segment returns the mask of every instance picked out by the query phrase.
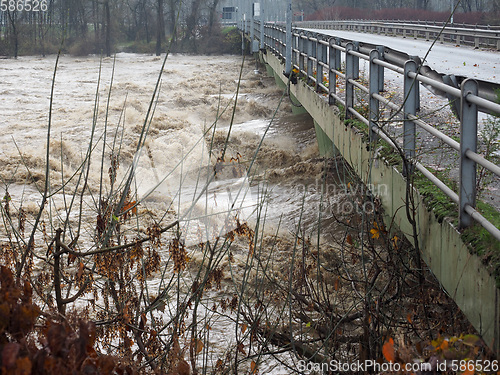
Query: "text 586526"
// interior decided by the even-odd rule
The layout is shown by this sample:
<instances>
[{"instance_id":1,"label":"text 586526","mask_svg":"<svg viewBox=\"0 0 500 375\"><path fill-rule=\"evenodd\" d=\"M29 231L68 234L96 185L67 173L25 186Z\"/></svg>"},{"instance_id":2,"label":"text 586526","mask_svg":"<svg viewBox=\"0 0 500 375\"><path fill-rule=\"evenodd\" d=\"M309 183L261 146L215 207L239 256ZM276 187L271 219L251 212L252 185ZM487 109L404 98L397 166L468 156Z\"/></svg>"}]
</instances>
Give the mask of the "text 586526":
<instances>
[{"instance_id":1,"label":"text 586526","mask_svg":"<svg viewBox=\"0 0 500 375\"><path fill-rule=\"evenodd\" d=\"M5 12L44 12L48 10L47 0L0 0L0 11Z\"/></svg>"}]
</instances>

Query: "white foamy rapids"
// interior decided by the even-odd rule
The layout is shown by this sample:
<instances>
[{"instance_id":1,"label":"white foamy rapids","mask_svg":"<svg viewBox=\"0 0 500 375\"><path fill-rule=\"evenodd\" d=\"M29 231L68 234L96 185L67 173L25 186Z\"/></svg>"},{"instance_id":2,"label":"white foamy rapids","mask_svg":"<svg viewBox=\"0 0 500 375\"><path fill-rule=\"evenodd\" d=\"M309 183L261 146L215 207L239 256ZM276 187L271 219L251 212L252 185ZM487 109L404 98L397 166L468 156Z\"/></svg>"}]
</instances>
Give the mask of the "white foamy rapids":
<instances>
[{"instance_id":1,"label":"white foamy rapids","mask_svg":"<svg viewBox=\"0 0 500 375\"><path fill-rule=\"evenodd\" d=\"M170 207L177 213L177 217L181 223L181 231L184 242L188 246L208 241L212 241L234 229L236 225L236 218L247 222L258 203L252 196L248 177L243 167L233 163L217 163L214 167L210 160L209 152L202 136L197 140L193 137L182 142L169 141L163 137L152 142L148 145L147 150L141 149L137 155L141 155L134 169L134 187L138 201L145 205L154 205L157 201L169 202ZM217 178L228 168L235 172L232 178ZM179 157L164 157L168 155L175 155Z\"/></svg>"},{"instance_id":2,"label":"white foamy rapids","mask_svg":"<svg viewBox=\"0 0 500 375\"><path fill-rule=\"evenodd\" d=\"M251 174L267 169L276 181L286 177L287 169L303 159L297 155L300 143L287 134L277 134L276 125L268 126L282 94L272 79L255 73L251 61L245 65L230 139L224 161L219 160L229 129L241 61L239 57L170 56L163 73L159 92L152 105L154 116L148 126L147 140L137 152L138 142L158 77L162 61L157 57L120 53L115 59L93 57L83 58L61 56L56 73L51 117L49 162L51 189L60 188L65 180L66 193L75 189L77 178L68 179L81 165L90 148L93 152L88 188L95 194L102 178L108 185L109 155L115 142L115 153L120 143L120 167L118 171L118 181L124 182L133 165L132 193L140 204L153 212L171 208L184 224L183 233L189 243L221 235L235 219L248 220L259 199L257 185L252 187L246 171L264 134L266 138ZM14 60L3 60L0 72L0 104L3 110L0 139L1 177L10 192L20 191L20 185L36 183L41 190L44 180L51 88L55 60L53 56L48 58L24 57ZM289 112L290 106L284 101L277 117ZM106 143L104 154L104 166L101 173L104 136ZM211 127L218 117L216 133ZM29 200L37 200L35 189Z\"/></svg>"}]
</instances>

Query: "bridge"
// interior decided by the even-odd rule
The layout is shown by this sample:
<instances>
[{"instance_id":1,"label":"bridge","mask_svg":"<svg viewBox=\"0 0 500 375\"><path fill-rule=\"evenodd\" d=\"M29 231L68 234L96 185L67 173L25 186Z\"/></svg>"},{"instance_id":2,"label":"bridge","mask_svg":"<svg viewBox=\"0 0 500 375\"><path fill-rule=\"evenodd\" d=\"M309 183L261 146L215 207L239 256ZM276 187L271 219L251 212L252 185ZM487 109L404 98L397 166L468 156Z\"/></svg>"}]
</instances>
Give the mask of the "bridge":
<instances>
[{"instance_id":1,"label":"bridge","mask_svg":"<svg viewBox=\"0 0 500 375\"><path fill-rule=\"evenodd\" d=\"M500 86L496 83L438 73L424 63L422 59L384 46L344 39L320 32L291 27L291 15L287 15L287 23L267 23L252 19L239 24L257 57L265 64L268 74L274 76L278 84L287 87L292 99L313 117L320 152L325 155L341 154L366 185L374 187L386 186L388 193L378 197L385 211L387 221L395 223L419 251L430 269L494 352L500 355L500 275L487 266L473 248L478 245L477 227L483 227L495 251L500 251L500 230L482 213L476 198L477 168L484 168L500 178L500 167L478 154L478 117L481 112L500 116L500 107L496 93ZM460 120L460 139L453 138L438 130L436 126L419 117L421 85L448 99L453 112ZM456 183L440 176L426 163L426 147L429 137L459 154L458 177ZM432 210L432 203L418 192L423 186L443 193L456 209L443 216ZM402 96L389 98L383 93L387 76L398 77L402 91ZM486 40L495 47L500 46L498 31L492 31ZM402 122L403 126L399 133L390 133L388 124L396 120ZM369 68L360 72L360 61L365 61ZM481 38L472 36L472 42L479 44ZM432 32L428 30L423 36L429 38ZM433 36L438 41L442 34Z\"/></svg>"}]
</instances>

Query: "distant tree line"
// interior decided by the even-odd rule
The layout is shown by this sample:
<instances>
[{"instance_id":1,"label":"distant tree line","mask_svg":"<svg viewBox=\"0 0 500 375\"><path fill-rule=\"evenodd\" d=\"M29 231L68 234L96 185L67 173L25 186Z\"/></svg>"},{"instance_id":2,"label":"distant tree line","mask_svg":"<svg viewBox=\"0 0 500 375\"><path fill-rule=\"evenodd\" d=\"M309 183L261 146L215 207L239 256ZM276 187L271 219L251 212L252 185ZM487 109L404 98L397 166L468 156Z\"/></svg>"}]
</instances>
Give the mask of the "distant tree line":
<instances>
[{"instance_id":1,"label":"distant tree line","mask_svg":"<svg viewBox=\"0 0 500 375\"><path fill-rule=\"evenodd\" d=\"M160 53L165 50L167 41L173 40L176 49L195 52L206 47L207 43L200 43L200 38L214 35L220 38L222 43L238 35L222 35L218 21L220 17L217 11L219 0L40 0L44 6L36 11L30 7L38 0L3 0L0 12L0 55L15 56L22 54L42 54L53 53L58 50L61 40L65 41L63 47L65 51L77 54L101 53L108 56L115 52L118 46L122 50Z\"/></svg>"},{"instance_id":2,"label":"distant tree line","mask_svg":"<svg viewBox=\"0 0 500 375\"><path fill-rule=\"evenodd\" d=\"M500 0L298 0L298 7L308 13L312 13L326 7L341 6L356 8L364 8L378 10L389 8L410 8L434 11L441 11L450 10L453 5L457 5L457 11L462 12L483 12L496 11L500 10Z\"/></svg>"},{"instance_id":3,"label":"distant tree line","mask_svg":"<svg viewBox=\"0 0 500 375\"><path fill-rule=\"evenodd\" d=\"M174 50L185 52L214 53L238 52L241 40L237 31L224 32L219 24L221 5L235 5L229 0L19 0L0 0L0 56L17 56L21 54L54 54L64 40L63 51L78 55L95 53L109 56L116 51L144 52L160 54L170 41ZM439 20L449 14L452 4L457 4L457 10L468 23L499 23L500 0L293 0L294 9L303 11L311 19L334 19L367 18ZM443 13L441 15L431 14L431 10Z\"/></svg>"}]
</instances>

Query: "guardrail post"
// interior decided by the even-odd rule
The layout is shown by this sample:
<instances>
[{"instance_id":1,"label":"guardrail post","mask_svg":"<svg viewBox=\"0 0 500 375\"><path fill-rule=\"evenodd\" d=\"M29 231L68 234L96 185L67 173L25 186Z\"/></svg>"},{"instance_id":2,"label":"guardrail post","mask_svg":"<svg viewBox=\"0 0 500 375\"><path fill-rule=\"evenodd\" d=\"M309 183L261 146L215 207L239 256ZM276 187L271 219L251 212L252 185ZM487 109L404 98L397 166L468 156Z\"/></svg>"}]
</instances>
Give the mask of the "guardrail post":
<instances>
[{"instance_id":1,"label":"guardrail post","mask_svg":"<svg viewBox=\"0 0 500 375\"><path fill-rule=\"evenodd\" d=\"M313 61L310 57L313 55L313 51L314 45L313 47L313 42L311 39L311 35L312 34L308 33L307 38L307 46L306 59L307 73L307 82L310 83L311 81L309 77L312 77L313 73Z\"/></svg>"},{"instance_id":2,"label":"guardrail post","mask_svg":"<svg viewBox=\"0 0 500 375\"><path fill-rule=\"evenodd\" d=\"M316 72L316 92L320 92L322 89L320 85L323 84L323 74L324 70L322 65L326 63L326 54L327 50L326 49L327 46L320 42L323 40L318 36L318 40L316 43L317 50L316 53L317 57Z\"/></svg>"},{"instance_id":3,"label":"guardrail post","mask_svg":"<svg viewBox=\"0 0 500 375\"><path fill-rule=\"evenodd\" d=\"M298 66L299 61L300 57L299 50L298 46L299 48L298 42L299 44L299 38L298 40L297 36L292 33L292 71L296 64Z\"/></svg>"},{"instance_id":4,"label":"guardrail post","mask_svg":"<svg viewBox=\"0 0 500 375\"><path fill-rule=\"evenodd\" d=\"M355 56L353 56L354 60L354 74L353 78L355 79L359 79L359 57ZM353 44L354 44L354 48L353 50L357 52L359 51L359 43L358 41L354 41Z\"/></svg>"},{"instance_id":5,"label":"guardrail post","mask_svg":"<svg viewBox=\"0 0 500 375\"><path fill-rule=\"evenodd\" d=\"M380 68L379 70L378 68L378 76L379 74L378 81L379 86L378 90L379 92L383 92L384 90L384 68ZM378 59L383 60L384 60L385 48L385 46L377 46L376 48L378 52Z\"/></svg>"},{"instance_id":6,"label":"guardrail post","mask_svg":"<svg viewBox=\"0 0 500 375\"><path fill-rule=\"evenodd\" d=\"M335 67L337 70L341 70L341 52L340 50L336 50L335 59ZM341 40L339 37L335 37L335 43L337 46L341 46Z\"/></svg>"},{"instance_id":7,"label":"guardrail post","mask_svg":"<svg viewBox=\"0 0 500 375\"><path fill-rule=\"evenodd\" d=\"M269 39L269 43L272 51L276 54L276 48L277 46L275 36L275 27L276 26L272 25L270 27Z\"/></svg>"},{"instance_id":8,"label":"guardrail post","mask_svg":"<svg viewBox=\"0 0 500 375\"><path fill-rule=\"evenodd\" d=\"M349 52L354 50L355 46L351 41L346 44L346 56L345 61L346 59L345 88L345 107L346 115L345 114L346 119L353 117L349 110L349 108L353 108L354 104L354 85L348 81L354 78L354 69L355 67L354 56L351 54Z\"/></svg>"},{"instance_id":9,"label":"guardrail post","mask_svg":"<svg viewBox=\"0 0 500 375\"><path fill-rule=\"evenodd\" d=\"M271 40L273 51L276 55L277 56L279 57L279 45L277 35L277 30L275 25L272 25L271 28Z\"/></svg>"},{"instance_id":10,"label":"guardrail post","mask_svg":"<svg viewBox=\"0 0 500 375\"><path fill-rule=\"evenodd\" d=\"M478 119L477 105L469 102L466 97L469 95L478 95L478 83L473 79L466 79L461 86L461 118L460 151L460 181L459 204L459 227L462 228L472 225L472 218L465 210L466 205L470 205L471 207L475 207L476 201L476 163L465 156L468 150L475 152L477 151L477 117Z\"/></svg>"},{"instance_id":11,"label":"guardrail post","mask_svg":"<svg viewBox=\"0 0 500 375\"><path fill-rule=\"evenodd\" d=\"M298 55L299 61L298 59L299 64L299 68L300 72L303 72L304 70L304 60L303 51L305 51L305 38L303 33L302 32L299 36L299 42L298 40L299 49L298 47L299 53L299 57Z\"/></svg>"},{"instance_id":12,"label":"guardrail post","mask_svg":"<svg viewBox=\"0 0 500 375\"><path fill-rule=\"evenodd\" d=\"M416 106L416 110L417 112L420 111L420 85L418 81L416 79L415 84L415 94ZM415 61L415 63L420 62L420 60L419 56L409 56L411 60ZM420 68L418 64L417 66L417 72L419 68Z\"/></svg>"},{"instance_id":13,"label":"guardrail post","mask_svg":"<svg viewBox=\"0 0 500 375\"><path fill-rule=\"evenodd\" d=\"M281 51L281 58L285 60L285 67L286 65L286 55L288 51L287 44L287 37L286 28L281 27L279 31L280 31Z\"/></svg>"},{"instance_id":14,"label":"guardrail post","mask_svg":"<svg viewBox=\"0 0 500 375\"><path fill-rule=\"evenodd\" d=\"M333 47L336 43L336 38L329 38L329 71L328 75L329 79L329 92L328 101L330 105L334 105L336 101L332 94L336 94L337 74L332 70L338 70L339 66L336 65L337 61L337 54L340 55L340 51Z\"/></svg>"},{"instance_id":15,"label":"guardrail post","mask_svg":"<svg viewBox=\"0 0 500 375\"><path fill-rule=\"evenodd\" d=\"M378 121L379 117L379 101L372 96L379 92L380 83L379 81L380 77L379 70L383 70L383 67L381 67L374 62L374 59L379 59L380 54L378 50L376 48L370 52L369 79L369 91L370 95L369 106L369 133L370 141L374 141L377 139L377 135L372 128L377 126L376 122Z\"/></svg>"},{"instance_id":16,"label":"guardrail post","mask_svg":"<svg viewBox=\"0 0 500 375\"><path fill-rule=\"evenodd\" d=\"M318 35L316 44L317 50L316 55L317 53L317 69L316 82L316 86L315 88L318 93L322 90L320 85L323 83L323 67L322 63L324 63L325 57L326 56L325 49L326 46L319 42L321 41L319 36Z\"/></svg>"},{"instance_id":17,"label":"guardrail post","mask_svg":"<svg viewBox=\"0 0 500 375\"><path fill-rule=\"evenodd\" d=\"M406 158L411 160L415 157L416 141L416 136L415 123L411 120L410 120L408 115L416 115L417 101L416 95L417 93L416 86L420 83L414 78L410 77L410 72L415 73L417 72L417 63L413 60L409 60L405 62L404 71L404 103L403 107L404 113L404 122L403 147ZM409 171L403 168L403 175L407 177L413 172L413 168L411 166Z\"/></svg>"},{"instance_id":18,"label":"guardrail post","mask_svg":"<svg viewBox=\"0 0 500 375\"><path fill-rule=\"evenodd\" d=\"M260 49L264 49L265 45L265 37L264 30L265 18L264 16L265 8L263 5L260 10L261 14L260 15L260 43L259 47Z\"/></svg>"},{"instance_id":19,"label":"guardrail post","mask_svg":"<svg viewBox=\"0 0 500 375\"><path fill-rule=\"evenodd\" d=\"M284 32L282 27L278 27L280 28L277 28L279 44L280 48L279 49L279 53L281 61L283 61L285 58L285 38L286 36Z\"/></svg>"},{"instance_id":20,"label":"guardrail post","mask_svg":"<svg viewBox=\"0 0 500 375\"><path fill-rule=\"evenodd\" d=\"M317 72L318 66L317 61L318 41L318 34L313 34L312 37L316 40L311 40L311 47L312 45L311 52L311 57L313 58L311 61L312 65L312 69L310 74L314 79L314 74L315 72L317 77ZM315 88L317 87L317 83L316 82L315 84ZM316 81L317 82L317 78Z\"/></svg>"},{"instance_id":21,"label":"guardrail post","mask_svg":"<svg viewBox=\"0 0 500 375\"><path fill-rule=\"evenodd\" d=\"M270 45L269 31L268 27L264 22L264 48Z\"/></svg>"},{"instance_id":22,"label":"guardrail post","mask_svg":"<svg viewBox=\"0 0 500 375\"><path fill-rule=\"evenodd\" d=\"M274 26L274 32L276 44L276 51L277 55L281 60L282 54L282 48L281 35L281 31L278 26Z\"/></svg>"},{"instance_id":23,"label":"guardrail post","mask_svg":"<svg viewBox=\"0 0 500 375\"><path fill-rule=\"evenodd\" d=\"M255 21L254 14L254 10L252 9L251 13L250 24L250 52L251 54L255 52L253 46L254 48L254 40L255 34L254 19ZM252 3L252 8L253 8L253 4Z\"/></svg>"}]
</instances>

